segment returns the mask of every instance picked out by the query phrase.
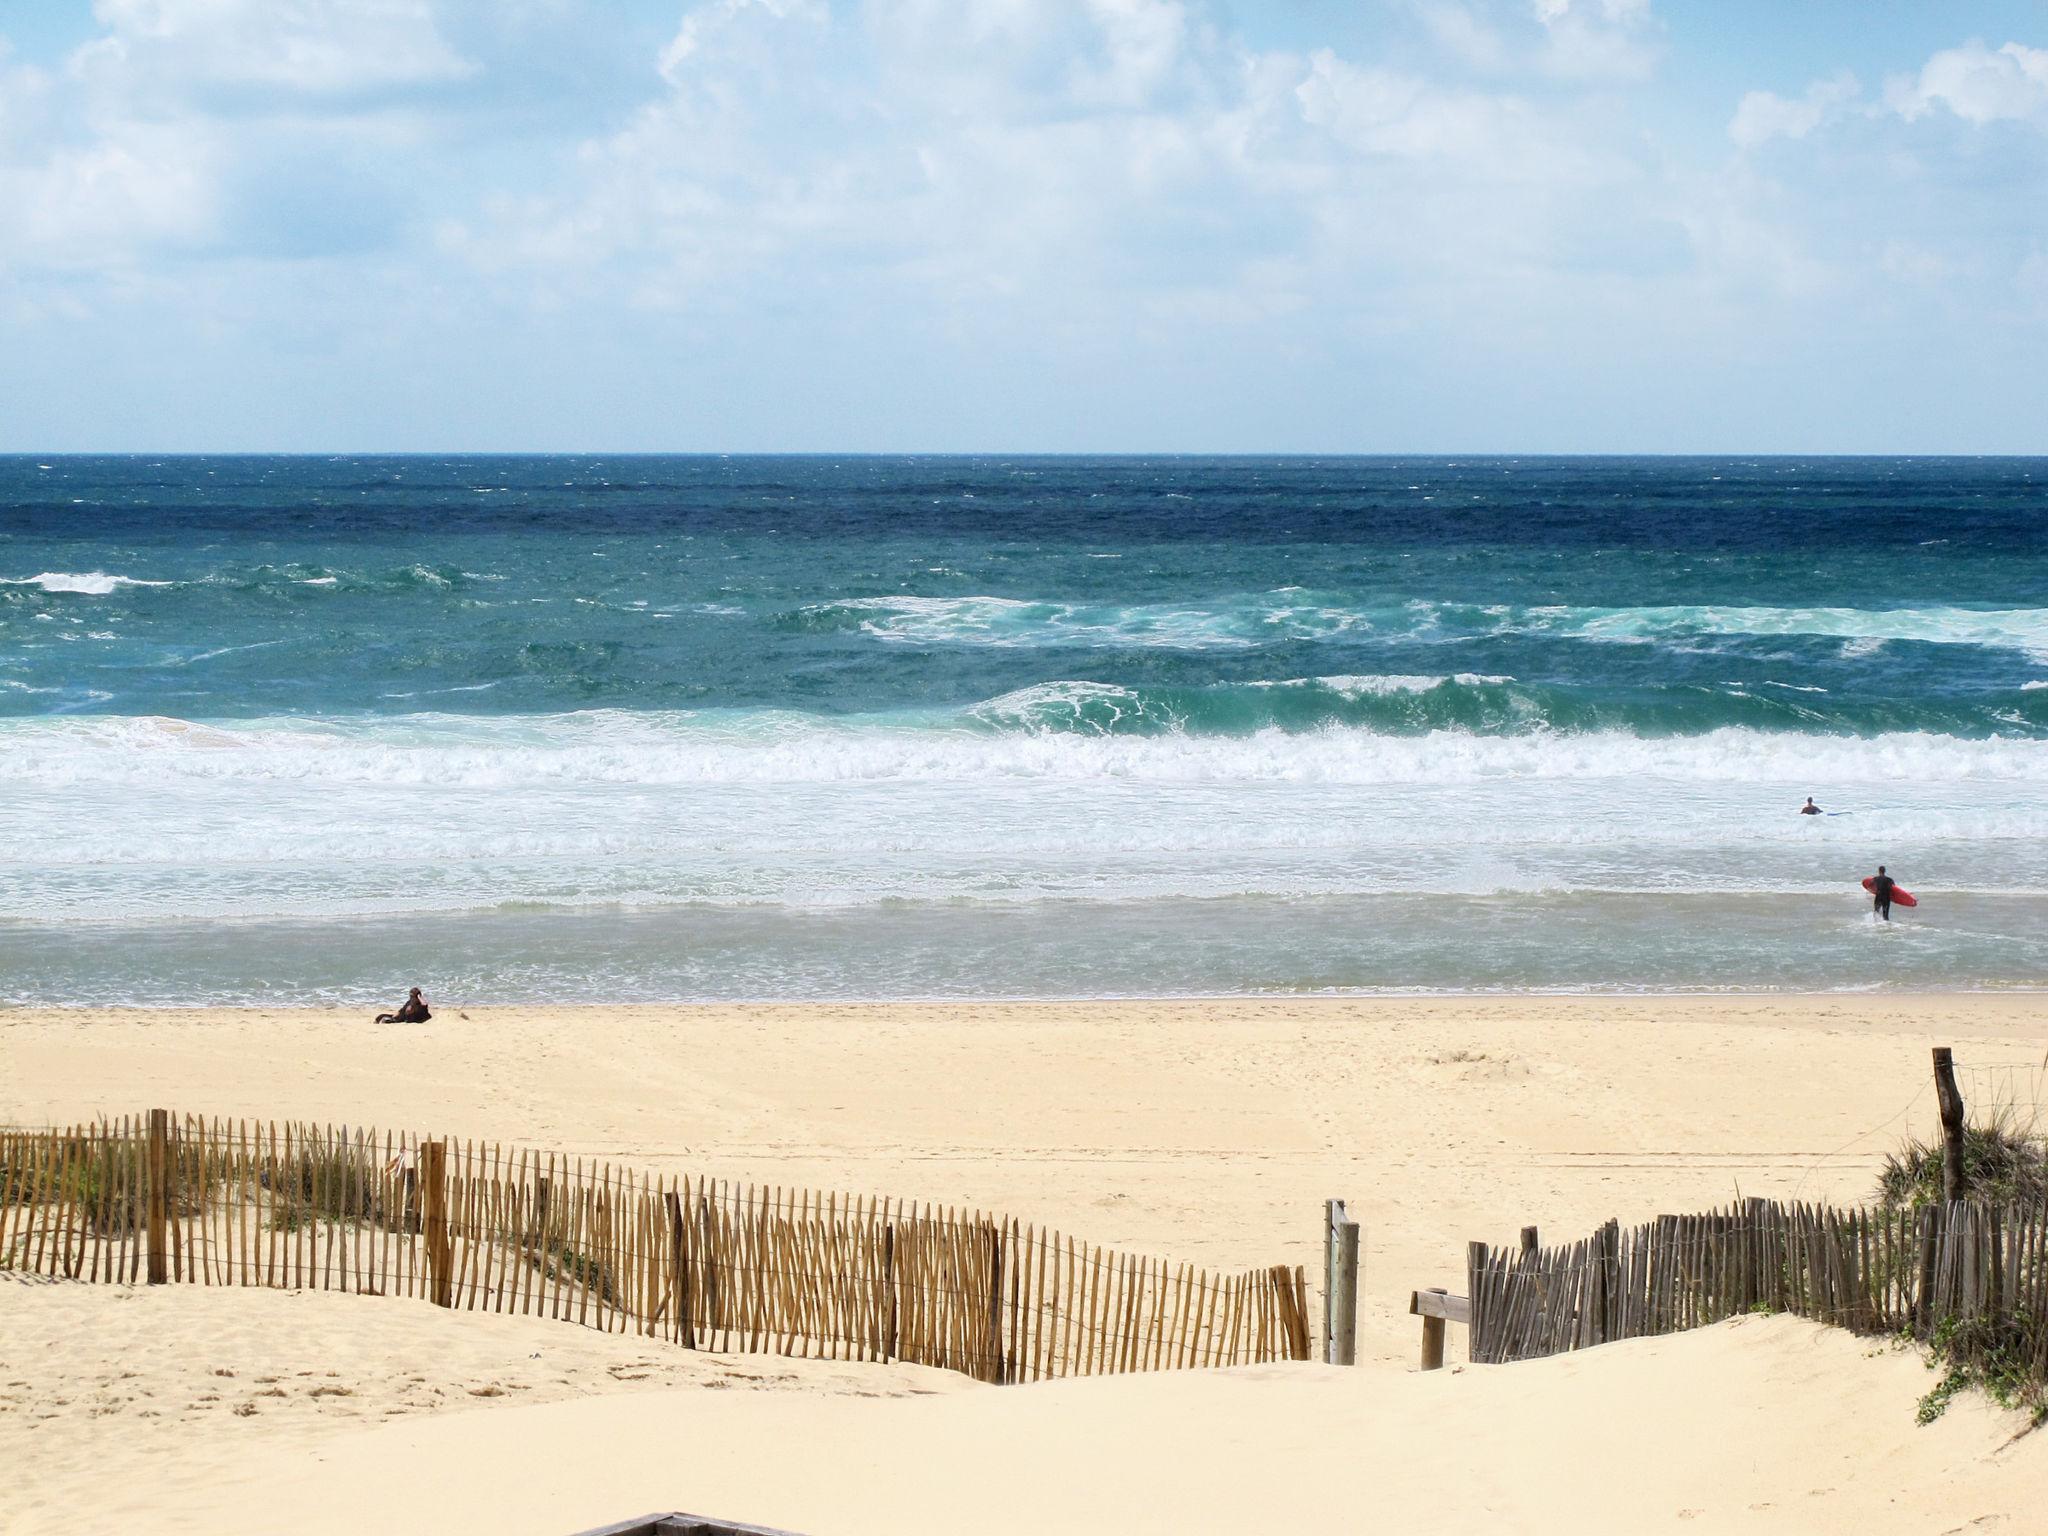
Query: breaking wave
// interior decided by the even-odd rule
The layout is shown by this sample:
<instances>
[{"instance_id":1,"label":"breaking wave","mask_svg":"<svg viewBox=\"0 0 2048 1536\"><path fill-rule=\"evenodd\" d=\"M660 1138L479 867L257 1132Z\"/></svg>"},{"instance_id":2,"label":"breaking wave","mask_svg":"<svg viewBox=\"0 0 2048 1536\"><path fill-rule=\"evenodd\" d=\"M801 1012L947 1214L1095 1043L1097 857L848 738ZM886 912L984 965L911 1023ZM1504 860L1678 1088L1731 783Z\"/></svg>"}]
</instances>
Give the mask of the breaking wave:
<instances>
[{"instance_id":1,"label":"breaking wave","mask_svg":"<svg viewBox=\"0 0 2048 1536\"><path fill-rule=\"evenodd\" d=\"M47 593L106 596L122 588L163 587L178 585L169 581L145 579L94 571L85 573L45 572L29 577L13 579L0 578L0 586L36 587Z\"/></svg>"},{"instance_id":2,"label":"breaking wave","mask_svg":"<svg viewBox=\"0 0 2048 1536\"><path fill-rule=\"evenodd\" d=\"M965 783L1027 780L1210 783L1440 784L1524 780L1649 780L1709 783L1777 782L2018 781L2048 785L2048 739L1964 739L1927 732L1896 732L1864 737L1732 727L1661 739L1613 730L1502 735L1449 727L1402 735L1342 724L1295 732L1268 725L1236 735L990 727L991 718L1041 724L1065 711L1105 719L1164 707L1128 690L1066 687L1058 697L1001 699L959 714L838 719L789 712L585 712L540 716L415 715L368 719L191 722L165 717L41 717L0 722L0 784L159 784L167 780L289 784L432 785L469 790L524 785L832 784L890 780Z\"/></svg>"},{"instance_id":3,"label":"breaking wave","mask_svg":"<svg viewBox=\"0 0 2048 1536\"><path fill-rule=\"evenodd\" d=\"M1699 637L1818 637L1865 644L1904 641L2014 649L2048 657L2048 609L1785 607L1722 605L1660 605L1635 607L1481 604L1420 600L1362 606L1293 589L1175 604L1093 604L996 596L877 596L810 605L785 616L786 626L807 631L852 630L892 643L1022 648L1063 646L1180 650L1231 649L1359 635L1410 641L1529 634L1628 643Z\"/></svg>"}]
</instances>

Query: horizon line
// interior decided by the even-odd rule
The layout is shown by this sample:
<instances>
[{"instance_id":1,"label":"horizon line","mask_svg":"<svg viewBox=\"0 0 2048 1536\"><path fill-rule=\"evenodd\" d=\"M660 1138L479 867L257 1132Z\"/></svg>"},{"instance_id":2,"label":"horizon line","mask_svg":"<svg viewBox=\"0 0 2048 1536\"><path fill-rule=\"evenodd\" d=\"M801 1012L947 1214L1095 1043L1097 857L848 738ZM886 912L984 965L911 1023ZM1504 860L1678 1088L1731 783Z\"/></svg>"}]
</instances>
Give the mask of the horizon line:
<instances>
[{"instance_id":1,"label":"horizon line","mask_svg":"<svg viewBox=\"0 0 2048 1536\"><path fill-rule=\"evenodd\" d=\"M1859 459L1871 460L1998 459L2048 461L2048 446L2038 450L1844 450L1658 449L1654 450L1456 449L1001 449L629 448L352 448L0 449L0 459L168 458L181 459L230 458L635 458L764 459L768 458L963 459L1350 459L1586 460L1591 459Z\"/></svg>"}]
</instances>

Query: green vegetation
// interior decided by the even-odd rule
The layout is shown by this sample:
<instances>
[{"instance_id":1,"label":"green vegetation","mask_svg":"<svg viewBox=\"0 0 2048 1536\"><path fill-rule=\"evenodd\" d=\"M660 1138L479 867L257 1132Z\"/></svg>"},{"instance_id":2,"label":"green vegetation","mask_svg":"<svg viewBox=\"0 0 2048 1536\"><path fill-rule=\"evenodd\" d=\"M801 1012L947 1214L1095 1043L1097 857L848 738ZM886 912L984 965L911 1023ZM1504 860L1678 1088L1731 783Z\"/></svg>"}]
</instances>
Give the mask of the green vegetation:
<instances>
[{"instance_id":1,"label":"green vegetation","mask_svg":"<svg viewBox=\"0 0 2048 1536\"><path fill-rule=\"evenodd\" d=\"M2038 1137L2018 1130L2008 1117L2001 1116L1987 1125L1966 1126L1963 1161L1966 1198L1985 1204L2039 1206L2048 1203L2048 1151ZM1878 1205L1885 1210L1914 1209L1942 1202L1944 1151L1939 1140L1930 1142L1909 1138L1898 1151L1885 1157L1877 1188Z\"/></svg>"},{"instance_id":2,"label":"green vegetation","mask_svg":"<svg viewBox=\"0 0 2048 1536\"><path fill-rule=\"evenodd\" d=\"M1941 1372L1940 1381L1919 1400L1917 1419L1923 1426L1940 1418L1957 1394L1977 1389L2002 1407L2027 1412L2037 1424L2048 1418L2048 1382L2042 1375L2040 1325L2022 1311L2002 1319L1941 1317L1924 1343L1929 1352L1928 1369ZM1977 1205L2036 1211L2048 1206L2048 1146L2003 1114L1984 1124L1965 1126L1963 1154L1964 1198ZM1912 1138L1885 1159L1878 1178L1877 1203L1886 1211L1917 1211L1944 1199L1944 1150L1941 1142ZM1902 1253L1901 1264L1913 1262Z\"/></svg>"},{"instance_id":3,"label":"green vegetation","mask_svg":"<svg viewBox=\"0 0 2048 1536\"><path fill-rule=\"evenodd\" d=\"M2021 1314L2004 1321L1943 1319L1929 1341L1928 1369L1943 1371L1941 1379L1918 1403L1917 1422L1926 1426L1941 1417L1956 1394L1971 1389L1981 1390L2003 1409L2026 1411L2037 1425L2048 1419L2048 1390L2034 1364L2036 1325L2031 1317Z\"/></svg>"}]
</instances>

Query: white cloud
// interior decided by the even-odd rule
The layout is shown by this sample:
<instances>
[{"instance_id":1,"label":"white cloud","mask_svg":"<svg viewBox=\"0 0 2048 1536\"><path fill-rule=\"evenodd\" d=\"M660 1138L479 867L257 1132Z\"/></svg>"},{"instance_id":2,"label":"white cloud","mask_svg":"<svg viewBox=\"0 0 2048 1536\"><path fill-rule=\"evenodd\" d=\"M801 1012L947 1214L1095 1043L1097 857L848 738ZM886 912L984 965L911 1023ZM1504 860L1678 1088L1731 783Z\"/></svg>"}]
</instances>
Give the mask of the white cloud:
<instances>
[{"instance_id":1,"label":"white cloud","mask_svg":"<svg viewBox=\"0 0 2048 1536\"><path fill-rule=\"evenodd\" d=\"M1460 0L1416 0L1415 11L1427 31L1438 45L1463 62L1482 71L1497 72L1507 68L1513 55L1502 31Z\"/></svg>"},{"instance_id":2,"label":"white cloud","mask_svg":"<svg viewBox=\"0 0 2048 1536\"><path fill-rule=\"evenodd\" d=\"M1648 0L1401 0L1402 8L1412 14L1435 44L1464 65L1487 74L1531 73L1572 81L1631 81L1647 78L1655 69L1659 54L1657 25Z\"/></svg>"},{"instance_id":3,"label":"white cloud","mask_svg":"<svg viewBox=\"0 0 2048 1536\"><path fill-rule=\"evenodd\" d=\"M772 23L798 17L820 26L828 19L822 0L717 0L685 15L675 35L661 52L658 62L660 73L673 84L678 82L680 72L707 50L715 51L728 43L735 32L756 19Z\"/></svg>"},{"instance_id":4,"label":"white cloud","mask_svg":"<svg viewBox=\"0 0 2048 1536\"><path fill-rule=\"evenodd\" d=\"M1964 267L1955 257L1908 240L1893 238L1883 242L1879 255L1879 267L1885 276L1897 282L1936 287L1949 282L1962 273Z\"/></svg>"},{"instance_id":5,"label":"white cloud","mask_svg":"<svg viewBox=\"0 0 2048 1536\"><path fill-rule=\"evenodd\" d=\"M86 75L111 76L131 89L144 85L256 87L318 96L449 81L469 74L474 68L443 40L427 0L95 0L94 13L104 34L79 51L73 67Z\"/></svg>"},{"instance_id":6,"label":"white cloud","mask_svg":"<svg viewBox=\"0 0 2048 1536\"><path fill-rule=\"evenodd\" d=\"M0 271L135 275L153 253L189 254L234 246L305 251L325 241L359 249L387 215L376 169L418 145L420 130L403 116L403 94L466 79L475 69L444 40L427 0L96 0L99 33L49 70L0 66L0 201L10 212L0 224Z\"/></svg>"},{"instance_id":7,"label":"white cloud","mask_svg":"<svg viewBox=\"0 0 2048 1536\"><path fill-rule=\"evenodd\" d=\"M213 176L219 161L219 148L206 137L175 126L130 124L84 145L62 145L29 164L0 165L0 202L13 211L0 225L0 269L12 262L105 271L131 271L143 250L203 245L218 213Z\"/></svg>"},{"instance_id":8,"label":"white cloud","mask_svg":"<svg viewBox=\"0 0 2048 1536\"><path fill-rule=\"evenodd\" d=\"M1751 91L1742 98L1728 127L1729 136L1739 148L1753 149L1775 138L1801 139L1856 99L1861 88L1853 76L1845 73L1829 79L1812 82L1800 98L1788 99L1767 91Z\"/></svg>"},{"instance_id":9,"label":"white cloud","mask_svg":"<svg viewBox=\"0 0 2048 1536\"><path fill-rule=\"evenodd\" d=\"M1363 272L1384 265L1414 271L1495 260L1581 266L1606 238L1567 230L1577 200L1640 176L1603 119L1505 92L1446 87L1418 75L1351 62L1326 48L1307 55L1248 47L1175 0L871 0L829 18L815 6L714 0L689 12L662 57L669 91L581 154L579 183L451 226L448 243L503 281L524 271L539 286L609 283L654 306L713 311L763 287L796 304L808 278L835 295L905 285L922 303L969 315L997 302L1057 323L1085 314L1269 314L1299 307L1314 284L1335 285L1349 306ZM1633 216L1622 217L1617 239L1638 244ZM1619 6L1612 16L1631 25L1642 9Z\"/></svg>"},{"instance_id":10,"label":"white cloud","mask_svg":"<svg viewBox=\"0 0 2048 1536\"><path fill-rule=\"evenodd\" d=\"M1971 124L2048 116L2048 51L2010 41L1995 51L1975 39L1957 48L1940 51L1928 59L1916 77L1902 77L1888 82L1886 102L1909 122L1943 107Z\"/></svg>"},{"instance_id":11,"label":"white cloud","mask_svg":"<svg viewBox=\"0 0 2048 1536\"><path fill-rule=\"evenodd\" d=\"M1652 14L1649 0L1531 0L1531 10L1547 35L1541 62L1549 72L1571 79L1645 79L1654 72L1659 52L1652 35Z\"/></svg>"},{"instance_id":12,"label":"white cloud","mask_svg":"<svg viewBox=\"0 0 2048 1536\"><path fill-rule=\"evenodd\" d=\"M179 123L114 116L74 99L73 82L31 66L10 66L0 51L0 208L0 271L24 265L128 270L140 251L154 245L186 246L202 238L213 212L210 183L218 146Z\"/></svg>"}]
</instances>

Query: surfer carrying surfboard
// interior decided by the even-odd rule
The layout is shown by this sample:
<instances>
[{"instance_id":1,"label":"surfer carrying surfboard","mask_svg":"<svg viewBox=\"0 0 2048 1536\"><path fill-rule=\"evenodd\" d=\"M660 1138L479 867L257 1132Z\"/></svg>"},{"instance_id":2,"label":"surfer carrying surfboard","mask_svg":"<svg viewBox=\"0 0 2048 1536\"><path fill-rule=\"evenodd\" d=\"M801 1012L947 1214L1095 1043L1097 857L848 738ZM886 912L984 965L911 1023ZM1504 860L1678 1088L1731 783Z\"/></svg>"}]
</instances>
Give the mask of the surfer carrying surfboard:
<instances>
[{"instance_id":1,"label":"surfer carrying surfboard","mask_svg":"<svg viewBox=\"0 0 2048 1536\"><path fill-rule=\"evenodd\" d=\"M1885 866L1880 865L1875 876L1865 882L1873 897L1873 911L1886 922L1890 921L1895 883L1886 872Z\"/></svg>"}]
</instances>

